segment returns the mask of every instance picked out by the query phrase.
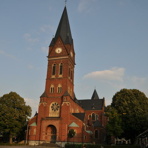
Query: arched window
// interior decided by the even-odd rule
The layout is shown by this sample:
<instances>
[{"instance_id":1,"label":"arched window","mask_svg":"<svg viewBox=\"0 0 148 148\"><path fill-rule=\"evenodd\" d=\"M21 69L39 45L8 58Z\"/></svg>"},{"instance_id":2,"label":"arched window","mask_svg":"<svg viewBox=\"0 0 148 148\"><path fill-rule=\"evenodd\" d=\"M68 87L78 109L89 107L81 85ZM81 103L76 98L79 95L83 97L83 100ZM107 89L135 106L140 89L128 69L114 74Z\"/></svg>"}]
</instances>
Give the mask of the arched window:
<instances>
[{"instance_id":1,"label":"arched window","mask_svg":"<svg viewBox=\"0 0 148 148\"><path fill-rule=\"evenodd\" d=\"M73 78L73 72L71 70L71 81Z\"/></svg>"},{"instance_id":2,"label":"arched window","mask_svg":"<svg viewBox=\"0 0 148 148\"><path fill-rule=\"evenodd\" d=\"M50 89L50 93L54 93L54 85L51 85Z\"/></svg>"},{"instance_id":3,"label":"arched window","mask_svg":"<svg viewBox=\"0 0 148 148\"><path fill-rule=\"evenodd\" d=\"M91 115L88 115L88 119L91 119Z\"/></svg>"},{"instance_id":4,"label":"arched window","mask_svg":"<svg viewBox=\"0 0 148 148\"><path fill-rule=\"evenodd\" d=\"M61 93L62 92L62 88L61 84L59 84L57 90L58 93Z\"/></svg>"},{"instance_id":5,"label":"arched window","mask_svg":"<svg viewBox=\"0 0 148 148\"><path fill-rule=\"evenodd\" d=\"M62 62L59 66L59 75L62 75L63 73L63 66Z\"/></svg>"},{"instance_id":6,"label":"arched window","mask_svg":"<svg viewBox=\"0 0 148 148\"><path fill-rule=\"evenodd\" d=\"M96 120L100 119L99 118L99 117L96 113Z\"/></svg>"},{"instance_id":7,"label":"arched window","mask_svg":"<svg viewBox=\"0 0 148 148\"><path fill-rule=\"evenodd\" d=\"M95 113L92 113L92 120L96 120L96 118Z\"/></svg>"},{"instance_id":8,"label":"arched window","mask_svg":"<svg viewBox=\"0 0 148 148\"><path fill-rule=\"evenodd\" d=\"M71 71L69 67L69 79L70 77Z\"/></svg>"},{"instance_id":9,"label":"arched window","mask_svg":"<svg viewBox=\"0 0 148 148\"><path fill-rule=\"evenodd\" d=\"M98 130L95 130L95 138L98 139Z\"/></svg>"},{"instance_id":10,"label":"arched window","mask_svg":"<svg viewBox=\"0 0 148 148\"><path fill-rule=\"evenodd\" d=\"M56 64L53 64L52 69L52 75L55 75L56 73Z\"/></svg>"}]
</instances>

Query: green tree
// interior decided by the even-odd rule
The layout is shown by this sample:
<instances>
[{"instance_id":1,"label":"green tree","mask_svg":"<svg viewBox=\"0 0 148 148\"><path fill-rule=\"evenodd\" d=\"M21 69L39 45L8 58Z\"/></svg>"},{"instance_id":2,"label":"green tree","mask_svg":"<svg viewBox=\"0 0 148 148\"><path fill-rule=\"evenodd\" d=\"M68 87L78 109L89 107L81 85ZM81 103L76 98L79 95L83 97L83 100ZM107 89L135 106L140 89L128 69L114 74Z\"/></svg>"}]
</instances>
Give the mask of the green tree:
<instances>
[{"instance_id":1,"label":"green tree","mask_svg":"<svg viewBox=\"0 0 148 148\"><path fill-rule=\"evenodd\" d=\"M110 106L107 106L106 111L106 116L109 117L109 120L106 126L107 132L108 135L110 136L119 137L123 132L122 128L121 124L122 126L122 121L119 114L118 113L116 109Z\"/></svg>"},{"instance_id":2,"label":"green tree","mask_svg":"<svg viewBox=\"0 0 148 148\"><path fill-rule=\"evenodd\" d=\"M76 133L75 133L74 129L70 129L68 133L68 137L71 138L73 138L74 137Z\"/></svg>"},{"instance_id":3,"label":"green tree","mask_svg":"<svg viewBox=\"0 0 148 148\"><path fill-rule=\"evenodd\" d=\"M111 107L117 110L117 114L118 114L122 121L122 130L124 131L122 134L122 136L128 139L130 138L132 141L133 143L134 141L136 136L142 132L147 129L148 125L148 99L144 93L136 89L122 89L114 95L112 100Z\"/></svg>"},{"instance_id":4,"label":"green tree","mask_svg":"<svg viewBox=\"0 0 148 148\"><path fill-rule=\"evenodd\" d=\"M6 94L1 97L0 98L0 131L4 133L2 134L5 135L9 136L9 142L12 143L12 139L13 137L17 137L22 131L28 119L31 115L31 107L26 105L26 104L23 98L18 95L18 94L14 92L10 92L9 94Z\"/></svg>"}]
</instances>

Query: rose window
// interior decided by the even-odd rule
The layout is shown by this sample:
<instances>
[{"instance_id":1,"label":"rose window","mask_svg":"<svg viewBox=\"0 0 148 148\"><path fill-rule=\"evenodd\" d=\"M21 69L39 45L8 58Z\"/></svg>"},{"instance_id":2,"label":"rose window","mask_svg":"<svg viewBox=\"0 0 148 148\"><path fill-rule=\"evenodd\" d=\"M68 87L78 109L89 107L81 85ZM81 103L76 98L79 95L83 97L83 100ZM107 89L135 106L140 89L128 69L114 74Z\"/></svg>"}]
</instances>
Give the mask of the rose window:
<instances>
[{"instance_id":1,"label":"rose window","mask_svg":"<svg viewBox=\"0 0 148 148\"><path fill-rule=\"evenodd\" d=\"M51 109L54 111L58 111L60 107L58 103L54 103L51 105Z\"/></svg>"}]
</instances>

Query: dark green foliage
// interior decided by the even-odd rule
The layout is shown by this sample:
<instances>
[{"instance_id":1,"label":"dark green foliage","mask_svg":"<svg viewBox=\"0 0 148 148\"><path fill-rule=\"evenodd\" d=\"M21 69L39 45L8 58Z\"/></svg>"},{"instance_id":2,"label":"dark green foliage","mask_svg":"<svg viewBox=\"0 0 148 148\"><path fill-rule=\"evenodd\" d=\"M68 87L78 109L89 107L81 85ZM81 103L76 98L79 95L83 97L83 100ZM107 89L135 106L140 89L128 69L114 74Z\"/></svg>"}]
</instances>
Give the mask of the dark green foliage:
<instances>
[{"instance_id":1,"label":"dark green foliage","mask_svg":"<svg viewBox=\"0 0 148 148\"><path fill-rule=\"evenodd\" d=\"M74 129L70 129L68 133L68 137L71 138L73 138L75 136L75 132Z\"/></svg>"},{"instance_id":2,"label":"dark green foliage","mask_svg":"<svg viewBox=\"0 0 148 148\"><path fill-rule=\"evenodd\" d=\"M82 148L82 144L67 144L66 143L65 148Z\"/></svg>"},{"instance_id":3,"label":"dark green foliage","mask_svg":"<svg viewBox=\"0 0 148 148\"><path fill-rule=\"evenodd\" d=\"M102 147L105 148L140 148L140 146L136 145L116 145L112 146L110 145L106 145Z\"/></svg>"},{"instance_id":4,"label":"dark green foliage","mask_svg":"<svg viewBox=\"0 0 148 148\"><path fill-rule=\"evenodd\" d=\"M3 132L3 135L9 135L10 143L12 142L12 138L15 137L20 136L20 135L22 131L25 126L29 116L31 116L31 109L29 105L28 107L25 103L24 99L18 95L18 94L14 92L10 92L9 94L6 94L1 97L0 98L0 131Z\"/></svg>"},{"instance_id":5,"label":"dark green foliage","mask_svg":"<svg viewBox=\"0 0 148 148\"><path fill-rule=\"evenodd\" d=\"M109 116L110 118L110 120L107 126L111 126L109 127L111 128L113 122L118 124L118 126L122 129L123 133L121 131L121 137L125 137L127 139L131 139L133 143L135 138L135 137L147 129L148 125L148 99L143 92L140 91L135 89L122 89L113 96L112 103L110 107L110 110L115 110L117 119L114 118ZM113 132L112 132L114 136L118 136L118 134L116 134ZM118 121L121 120L121 122ZM107 113L110 114L112 113ZM117 121L114 121L115 120Z\"/></svg>"},{"instance_id":6,"label":"dark green foliage","mask_svg":"<svg viewBox=\"0 0 148 148\"><path fill-rule=\"evenodd\" d=\"M117 137L121 135L123 132L121 124L122 124L122 120L121 120L120 116L115 108L113 108L110 106L109 105L106 109L106 115L107 117L108 115L109 119L107 126L106 125L107 133L108 135Z\"/></svg>"},{"instance_id":7,"label":"dark green foliage","mask_svg":"<svg viewBox=\"0 0 148 148\"><path fill-rule=\"evenodd\" d=\"M84 147L89 148L101 148L101 145L94 145L88 144Z\"/></svg>"},{"instance_id":8,"label":"dark green foliage","mask_svg":"<svg viewBox=\"0 0 148 148\"><path fill-rule=\"evenodd\" d=\"M85 147L88 148L140 148L140 146L132 145L117 145L113 146L109 145L97 145L89 144L85 144ZM83 148L83 145L81 144L67 144L66 143L65 148Z\"/></svg>"}]
</instances>

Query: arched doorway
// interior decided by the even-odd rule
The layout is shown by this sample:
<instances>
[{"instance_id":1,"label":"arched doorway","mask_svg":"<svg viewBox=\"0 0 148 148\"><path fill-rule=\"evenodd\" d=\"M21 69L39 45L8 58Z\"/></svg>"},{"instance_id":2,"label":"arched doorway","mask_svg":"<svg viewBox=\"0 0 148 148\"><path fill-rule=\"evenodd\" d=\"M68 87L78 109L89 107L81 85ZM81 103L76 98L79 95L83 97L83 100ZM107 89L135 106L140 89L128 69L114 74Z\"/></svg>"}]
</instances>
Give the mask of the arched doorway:
<instances>
[{"instance_id":1,"label":"arched doorway","mask_svg":"<svg viewBox=\"0 0 148 148\"><path fill-rule=\"evenodd\" d=\"M57 131L55 126L54 125L50 125L46 127L48 128L46 130L47 136L47 141L49 141L51 143L55 143L56 141L56 137Z\"/></svg>"}]
</instances>

